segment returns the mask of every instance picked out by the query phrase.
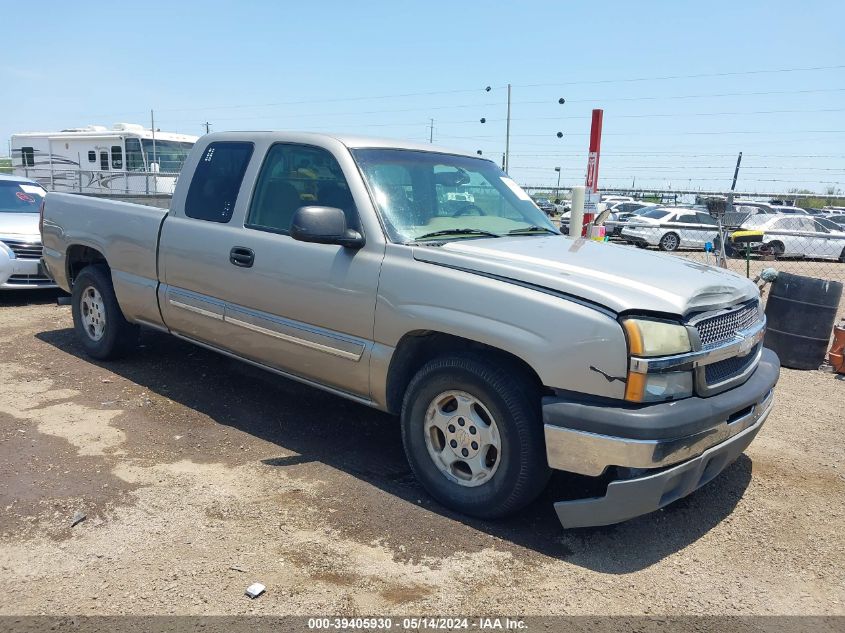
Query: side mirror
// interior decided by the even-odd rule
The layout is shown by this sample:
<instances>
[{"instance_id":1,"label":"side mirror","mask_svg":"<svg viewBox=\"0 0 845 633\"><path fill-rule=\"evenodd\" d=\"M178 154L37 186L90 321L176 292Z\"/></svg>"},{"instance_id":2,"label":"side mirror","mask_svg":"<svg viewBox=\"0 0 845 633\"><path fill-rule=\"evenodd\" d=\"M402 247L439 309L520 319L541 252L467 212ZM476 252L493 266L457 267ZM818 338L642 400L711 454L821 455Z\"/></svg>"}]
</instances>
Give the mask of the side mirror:
<instances>
[{"instance_id":1,"label":"side mirror","mask_svg":"<svg viewBox=\"0 0 845 633\"><path fill-rule=\"evenodd\" d=\"M345 214L341 209L333 207L317 206L305 206L298 209L294 214L290 229L290 236L296 240L306 242L341 245L346 248L359 249L364 246L365 241L362 235L357 231L347 227Z\"/></svg>"}]
</instances>

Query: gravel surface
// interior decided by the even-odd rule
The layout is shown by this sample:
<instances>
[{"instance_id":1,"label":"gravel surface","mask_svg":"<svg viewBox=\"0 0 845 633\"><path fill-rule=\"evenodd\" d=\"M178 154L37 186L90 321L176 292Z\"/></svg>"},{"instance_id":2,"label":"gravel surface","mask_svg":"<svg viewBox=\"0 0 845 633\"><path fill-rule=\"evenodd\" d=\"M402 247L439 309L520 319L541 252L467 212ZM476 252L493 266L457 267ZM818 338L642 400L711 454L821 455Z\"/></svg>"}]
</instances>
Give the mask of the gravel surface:
<instances>
[{"instance_id":1,"label":"gravel surface","mask_svg":"<svg viewBox=\"0 0 845 633\"><path fill-rule=\"evenodd\" d=\"M55 293L0 294L0 614L524 614L845 614L845 467L842 429L845 382L832 374L785 370L776 391L777 406L748 452L708 486L662 511L614 527L563 531L557 522L550 503L573 494L584 482L557 474L542 498L514 519L497 522L474 521L442 509L416 484L404 460L395 418L279 378L160 334L144 333L141 348L127 360L105 364L85 359L72 334L70 308L55 305ZM253 581L265 584L267 593L252 601L243 594Z\"/></svg>"}]
</instances>

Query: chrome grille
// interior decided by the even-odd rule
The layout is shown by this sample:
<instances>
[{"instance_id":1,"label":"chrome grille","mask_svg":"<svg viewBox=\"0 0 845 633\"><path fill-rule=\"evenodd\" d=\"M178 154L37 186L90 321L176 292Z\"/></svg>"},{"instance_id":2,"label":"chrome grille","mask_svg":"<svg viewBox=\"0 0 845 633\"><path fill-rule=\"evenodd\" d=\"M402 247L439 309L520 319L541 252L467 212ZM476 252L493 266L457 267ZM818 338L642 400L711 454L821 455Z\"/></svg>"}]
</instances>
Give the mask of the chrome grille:
<instances>
[{"instance_id":1,"label":"chrome grille","mask_svg":"<svg viewBox=\"0 0 845 633\"><path fill-rule=\"evenodd\" d=\"M3 241L14 253L17 258L22 259L37 260L41 258L43 249L42 245L39 243L32 243L16 240L10 240L4 239Z\"/></svg>"},{"instance_id":2,"label":"chrome grille","mask_svg":"<svg viewBox=\"0 0 845 633\"><path fill-rule=\"evenodd\" d=\"M748 355L729 358L705 366L705 380L708 385L716 385L741 375L754 361L759 353L760 345L757 345Z\"/></svg>"},{"instance_id":3,"label":"chrome grille","mask_svg":"<svg viewBox=\"0 0 845 633\"><path fill-rule=\"evenodd\" d=\"M38 275L33 275L17 274L9 277L6 282L7 285L51 285L54 283L52 279L46 276Z\"/></svg>"},{"instance_id":4,"label":"chrome grille","mask_svg":"<svg viewBox=\"0 0 845 633\"><path fill-rule=\"evenodd\" d=\"M732 311L712 316L704 319L695 324L703 349L707 349L733 339L736 332L750 327L756 323L760 318L757 301L751 301Z\"/></svg>"}]
</instances>

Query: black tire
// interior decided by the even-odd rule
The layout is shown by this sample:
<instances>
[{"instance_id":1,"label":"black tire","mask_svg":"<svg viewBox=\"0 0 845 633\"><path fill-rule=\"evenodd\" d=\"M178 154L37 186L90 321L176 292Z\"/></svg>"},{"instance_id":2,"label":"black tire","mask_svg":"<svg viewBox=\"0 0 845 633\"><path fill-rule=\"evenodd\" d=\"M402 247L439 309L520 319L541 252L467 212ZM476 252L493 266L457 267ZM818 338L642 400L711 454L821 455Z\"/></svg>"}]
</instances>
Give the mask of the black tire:
<instances>
[{"instance_id":1,"label":"black tire","mask_svg":"<svg viewBox=\"0 0 845 633\"><path fill-rule=\"evenodd\" d=\"M680 246L680 239L678 235L672 231L662 236L659 243L660 250L670 252L676 251Z\"/></svg>"},{"instance_id":2,"label":"black tire","mask_svg":"<svg viewBox=\"0 0 845 633\"><path fill-rule=\"evenodd\" d=\"M483 518L498 518L517 511L535 499L547 483L551 473L547 463L540 405L540 394L527 378L521 376L518 369L510 368L473 355L456 355L432 360L421 368L410 383L404 397L401 415L402 438L407 458L416 477L431 495L445 506L468 515ZM489 479L476 486L462 485L442 472L429 452L425 430L426 412L438 396L449 391L465 392L479 401L489 412L495 422L501 444L501 451L495 451L497 466ZM443 451L453 450L444 445Z\"/></svg>"},{"instance_id":3,"label":"black tire","mask_svg":"<svg viewBox=\"0 0 845 633\"><path fill-rule=\"evenodd\" d=\"M777 241L773 241L768 243L769 252L776 258L783 256L785 251L785 246L781 242Z\"/></svg>"},{"instance_id":4,"label":"black tire","mask_svg":"<svg viewBox=\"0 0 845 633\"><path fill-rule=\"evenodd\" d=\"M77 338L88 355L99 360L110 360L122 357L134 349L138 343L139 327L126 321L117 301L108 268L103 265L89 265L81 271L74 281L71 303L74 327ZM83 298L92 288L101 296L102 331L98 339L90 325L86 323L84 314L87 308L83 306Z\"/></svg>"},{"instance_id":5,"label":"black tire","mask_svg":"<svg viewBox=\"0 0 845 633\"><path fill-rule=\"evenodd\" d=\"M843 250L840 255L839 257L839 261L843 263L845 263L845 248L843 248Z\"/></svg>"}]
</instances>

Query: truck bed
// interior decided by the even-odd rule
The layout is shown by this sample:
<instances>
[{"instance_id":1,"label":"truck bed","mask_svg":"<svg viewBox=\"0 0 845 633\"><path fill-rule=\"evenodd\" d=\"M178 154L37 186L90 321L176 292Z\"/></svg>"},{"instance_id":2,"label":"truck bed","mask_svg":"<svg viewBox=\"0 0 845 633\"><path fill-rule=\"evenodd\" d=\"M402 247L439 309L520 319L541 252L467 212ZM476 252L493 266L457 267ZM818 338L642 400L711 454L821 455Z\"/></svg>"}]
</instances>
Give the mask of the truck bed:
<instances>
[{"instance_id":1,"label":"truck bed","mask_svg":"<svg viewBox=\"0 0 845 633\"><path fill-rule=\"evenodd\" d=\"M157 279L157 249L159 232L168 210L146 205L96 198L77 194L49 193L45 199L43 235L45 264L58 285L67 291L71 291L71 271L67 270L66 259L69 250L88 248L102 254L109 264L116 295L124 315L130 321L163 326L156 297Z\"/></svg>"}]
</instances>

